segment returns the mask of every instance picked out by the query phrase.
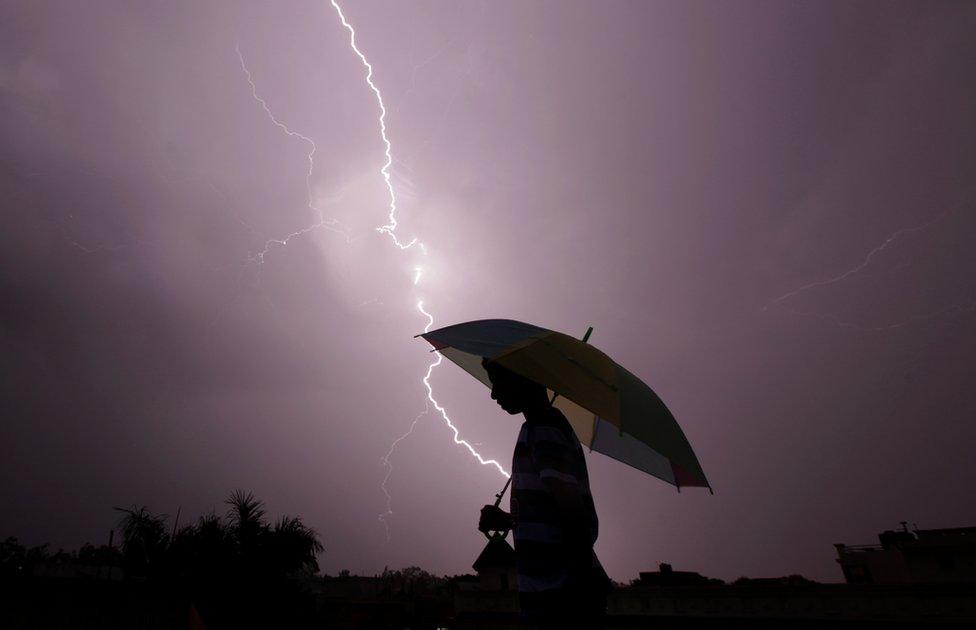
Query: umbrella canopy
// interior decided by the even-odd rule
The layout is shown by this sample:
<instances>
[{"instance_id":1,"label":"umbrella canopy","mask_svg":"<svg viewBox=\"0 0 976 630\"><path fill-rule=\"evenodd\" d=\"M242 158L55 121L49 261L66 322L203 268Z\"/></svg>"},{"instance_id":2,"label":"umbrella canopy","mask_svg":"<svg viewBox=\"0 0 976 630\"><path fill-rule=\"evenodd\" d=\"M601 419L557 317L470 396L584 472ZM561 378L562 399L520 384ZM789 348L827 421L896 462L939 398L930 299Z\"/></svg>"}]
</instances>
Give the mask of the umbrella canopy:
<instances>
[{"instance_id":1,"label":"umbrella canopy","mask_svg":"<svg viewBox=\"0 0 976 630\"><path fill-rule=\"evenodd\" d=\"M582 444L591 449L646 472L678 487L694 486L711 488L689 443L671 413L650 387L595 347L565 334L512 320L492 319L462 323L421 334L440 353L490 388L491 384L481 358L486 358L544 386L558 396L553 405L563 412Z\"/></svg>"}]
</instances>

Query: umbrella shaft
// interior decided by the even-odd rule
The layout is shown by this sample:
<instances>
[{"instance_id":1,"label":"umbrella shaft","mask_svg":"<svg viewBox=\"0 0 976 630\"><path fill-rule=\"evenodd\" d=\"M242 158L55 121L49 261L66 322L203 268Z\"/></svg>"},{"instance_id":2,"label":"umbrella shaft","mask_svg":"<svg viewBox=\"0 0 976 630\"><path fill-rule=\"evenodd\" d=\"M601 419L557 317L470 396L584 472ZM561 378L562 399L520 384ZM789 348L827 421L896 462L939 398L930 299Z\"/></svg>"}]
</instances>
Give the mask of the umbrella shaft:
<instances>
[{"instance_id":1,"label":"umbrella shaft","mask_svg":"<svg viewBox=\"0 0 976 630\"><path fill-rule=\"evenodd\" d=\"M505 484L500 492L496 494L496 501L494 502L494 506L497 507L499 506L501 501L511 482L512 479L510 475Z\"/></svg>"}]
</instances>

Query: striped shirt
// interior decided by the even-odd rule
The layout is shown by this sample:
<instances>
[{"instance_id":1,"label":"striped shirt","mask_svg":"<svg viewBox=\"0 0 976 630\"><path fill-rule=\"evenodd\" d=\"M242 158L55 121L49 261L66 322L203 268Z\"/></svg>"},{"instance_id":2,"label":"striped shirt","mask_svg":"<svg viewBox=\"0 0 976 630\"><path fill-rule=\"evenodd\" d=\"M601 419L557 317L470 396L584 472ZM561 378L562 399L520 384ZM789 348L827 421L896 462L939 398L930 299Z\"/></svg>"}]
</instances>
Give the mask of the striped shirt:
<instances>
[{"instance_id":1,"label":"striped shirt","mask_svg":"<svg viewBox=\"0 0 976 630\"><path fill-rule=\"evenodd\" d=\"M584 578L596 569L605 576L592 549L598 535L598 520L589 486L587 469L581 445L564 415L557 409L551 407L537 414L526 414L526 422L522 425L513 457L513 473L510 509L512 514L519 592L536 592L562 588L573 578Z\"/></svg>"}]
</instances>

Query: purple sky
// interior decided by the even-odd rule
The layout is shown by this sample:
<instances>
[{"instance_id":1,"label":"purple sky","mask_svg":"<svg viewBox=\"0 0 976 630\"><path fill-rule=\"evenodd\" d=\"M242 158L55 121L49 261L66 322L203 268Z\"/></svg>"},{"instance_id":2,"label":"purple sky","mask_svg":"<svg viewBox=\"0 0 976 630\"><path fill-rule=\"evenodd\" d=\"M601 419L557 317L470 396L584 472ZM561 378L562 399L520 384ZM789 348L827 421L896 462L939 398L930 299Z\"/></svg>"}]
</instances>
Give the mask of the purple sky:
<instances>
[{"instance_id":1,"label":"purple sky","mask_svg":"<svg viewBox=\"0 0 976 630\"><path fill-rule=\"evenodd\" d=\"M468 572L484 541L475 529L479 509L504 480L455 444L441 418L427 414L392 455L390 542L378 517L385 509L382 456L424 408L427 345L412 338L426 323L414 306L421 297L439 325L487 317L510 317L578 335L593 324L592 342L653 386L678 417L716 491L683 491L595 454L588 461L602 530L596 550L613 577L623 580L662 561L720 578L798 574L840 580L831 543L871 543L876 532L908 519L923 528L976 525L973 501L976 328L974 177L976 137L976 3L350 2L344 7L385 99L402 238L420 237L428 249L402 252L374 229L387 221L378 107L336 14L326 1L254 4L14 1L0 10L0 535L68 547L105 540L121 506L141 504L171 515L209 513L235 487L253 490L274 514L300 514L324 539L323 570L368 572L415 563L441 573ZM467 440L508 467L519 421L497 410L482 386L452 365L434 370L433 389ZM304 193L309 145L276 127L253 97L235 50L238 43L259 93L280 120L316 143L312 200L353 237L316 229L252 262L265 243L315 223Z\"/></svg>"}]
</instances>

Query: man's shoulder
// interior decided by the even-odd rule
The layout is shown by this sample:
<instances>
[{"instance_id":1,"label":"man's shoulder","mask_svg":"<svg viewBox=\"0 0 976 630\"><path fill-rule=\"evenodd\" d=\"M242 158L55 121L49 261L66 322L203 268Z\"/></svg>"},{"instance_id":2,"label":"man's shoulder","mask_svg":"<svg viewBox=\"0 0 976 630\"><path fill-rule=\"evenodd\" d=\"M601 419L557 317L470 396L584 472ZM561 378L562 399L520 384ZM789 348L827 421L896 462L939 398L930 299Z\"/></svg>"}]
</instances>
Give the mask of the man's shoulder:
<instances>
[{"instance_id":1,"label":"man's shoulder","mask_svg":"<svg viewBox=\"0 0 976 630\"><path fill-rule=\"evenodd\" d=\"M541 414L530 422L526 422L523 426L523 430L531 441L540 440L559 443L572 446L578 441L570 424L561 411L554 407L550 407L545 414Z\"/></svg>"}]
</instances>

